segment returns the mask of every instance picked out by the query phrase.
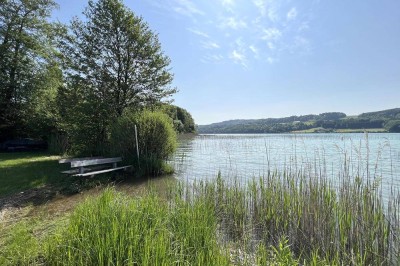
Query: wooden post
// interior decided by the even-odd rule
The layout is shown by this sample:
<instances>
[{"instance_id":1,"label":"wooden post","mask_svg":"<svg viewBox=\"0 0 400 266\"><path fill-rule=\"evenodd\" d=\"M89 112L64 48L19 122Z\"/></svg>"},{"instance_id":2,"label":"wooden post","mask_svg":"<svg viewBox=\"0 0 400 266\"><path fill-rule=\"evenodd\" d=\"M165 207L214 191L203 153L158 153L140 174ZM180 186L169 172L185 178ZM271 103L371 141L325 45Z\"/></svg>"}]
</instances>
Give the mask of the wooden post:
<instances>
[{"instance_id":1,"label":"wooden post","mask_svg":"<svg viewBox=\"0 0 400 266\"><path fill-rule=\"evenodd\" d=\"M135 124L135 132L136 144L136 148L138 160L139 163L139 154L138 139L137 131L137 127Z\"/></svg>"}]
</instances>

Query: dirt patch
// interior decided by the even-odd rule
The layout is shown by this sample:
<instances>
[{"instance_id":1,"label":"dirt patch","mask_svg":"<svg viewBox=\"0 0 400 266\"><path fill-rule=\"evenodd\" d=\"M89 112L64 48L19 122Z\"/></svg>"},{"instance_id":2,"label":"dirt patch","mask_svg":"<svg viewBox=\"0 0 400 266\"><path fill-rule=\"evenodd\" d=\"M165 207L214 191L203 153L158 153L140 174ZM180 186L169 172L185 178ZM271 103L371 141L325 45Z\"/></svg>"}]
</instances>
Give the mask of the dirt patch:
<instances>
[{"instance_id":1,"label":"dirt patch","mask_svg":"<svg viewBox=\"0 0 400 266\"><path fill-rule=\"evenodd\" d=\"M36 205L42 204L54 198L57 194L57 190L50 186L45 186L47 187L35 188L31 189L2 198L0 198L0 211L5 208L9 208L12 207L16 208L20 207L24 207L31 204Z\"/></svg>"}]
</instances>

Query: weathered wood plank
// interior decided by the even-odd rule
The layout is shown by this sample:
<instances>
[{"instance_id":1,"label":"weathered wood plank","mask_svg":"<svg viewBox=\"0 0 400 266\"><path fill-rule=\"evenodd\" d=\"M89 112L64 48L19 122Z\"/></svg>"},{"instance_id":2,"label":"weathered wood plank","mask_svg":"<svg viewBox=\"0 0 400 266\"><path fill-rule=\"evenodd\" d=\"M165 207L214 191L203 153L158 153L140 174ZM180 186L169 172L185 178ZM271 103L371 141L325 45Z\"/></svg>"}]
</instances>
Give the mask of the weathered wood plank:
<instances>
[{"instance_id":1,"label":"weathered wood plank","mask_svg":"<svg viewBox=\"0 0 400 266\"><path fill-rule=\"evenodd\" d=\"M82 177L87 176L93 176L93 175L105 173L114 171L118 170L127 169L133 166L131 165L127 165L129 166L124 166L120 167L107 169L98 171L84 173L82 174L76 174L72 176L78 176Z\"/></svg>"},{"instance_id":2,"label":"weathered wood plank","mask_svg":"<svg viewBox=\"0 0 400 266\"><path fill-rule=\"evenodd\" d=\"M121 157L117 157L115 158L109 158L93 159L76 161L72 161L71 164L71 168L87 166L91 165L106 164L110 163L114 163L122 161L122 159Z\"/></svg>"},{"instance_id":3,"label":"weathered wood plank","mask_svg":"<svg viewBox=\"0 0 400 266\"><path fill-rule=\"evenodd\" d=\"M100 159L105 157L100 156L98 157L91 157L75 158L70 158L60 159L59 162L60 164L64 163L68 163L76 161L80 161L94 159Z\"/></svg>"},{"instance_id":4,"label":"weathered wood plank","mask_svg":"<svg viewBox=\"0 0 400 266\"><path fill-rule=\"evenodd\" d=\"M63 171L60 173L67 174L75 174L79 172L79 169L74 169L70 170Z\"/></svg>"}]
</instances>

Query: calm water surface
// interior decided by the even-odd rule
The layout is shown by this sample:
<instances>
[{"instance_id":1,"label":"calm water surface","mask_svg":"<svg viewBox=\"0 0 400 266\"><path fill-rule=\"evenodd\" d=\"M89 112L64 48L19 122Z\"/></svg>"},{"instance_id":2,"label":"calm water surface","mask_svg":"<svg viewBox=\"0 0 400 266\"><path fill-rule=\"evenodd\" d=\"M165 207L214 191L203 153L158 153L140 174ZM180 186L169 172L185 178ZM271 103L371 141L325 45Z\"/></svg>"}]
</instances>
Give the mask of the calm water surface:
<instances>
[{"instance_id":1,"label":"calm water surface","mask_svg":"<svg viewBox=\"0 0 400 266\"><path fill-rule=\"evenodd\" d=\"M201 135L182 139L180 145L172 162L176 170L176 178L183 180L211 179L216 177L219 171L225 179L236 179L246 181L252 178L267 175L269 171L305 173L309 176L321 176L329 178L334 182L344 176L359 177L363 180L379 180L383 190L390 193L391 188L400 189L400 134L344 134L332 133L330 134L266 134L244 135Z\"/></svg>"}]
</instances>

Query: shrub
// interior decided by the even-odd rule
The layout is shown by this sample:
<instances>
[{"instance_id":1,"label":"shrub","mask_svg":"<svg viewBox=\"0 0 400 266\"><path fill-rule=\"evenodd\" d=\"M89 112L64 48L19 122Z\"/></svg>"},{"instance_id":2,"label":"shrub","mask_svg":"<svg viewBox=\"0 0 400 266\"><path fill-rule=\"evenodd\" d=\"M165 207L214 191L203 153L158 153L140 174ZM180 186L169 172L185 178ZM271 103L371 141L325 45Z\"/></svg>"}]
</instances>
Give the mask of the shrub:
<instances>
[{"instance_id":1,"label":"shrub","mask_svg":"<svg viewBox=\"0 0 400 266\"><path fill-rule=\"evenodd\" d=\"M166 115L160 112L154 112L148 111L136 112L128 111L116 121L112 128L110 140L111 148L110 150L113 155L123 156L137 166L135 169L140 170L141 174L162 174L171 171L165 166L165 161L175 150L177 142L176 139L176 134L173 127L172 120ZM137 148L135 136L135 125L137 126L138 136L139 159L137 156Z\"/></svg>"}]
</instances>

